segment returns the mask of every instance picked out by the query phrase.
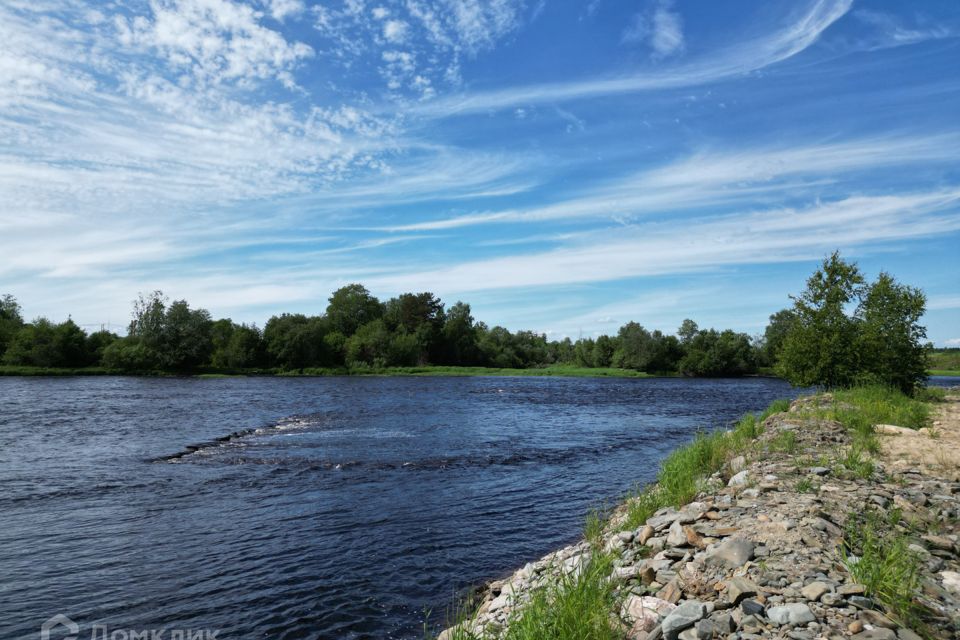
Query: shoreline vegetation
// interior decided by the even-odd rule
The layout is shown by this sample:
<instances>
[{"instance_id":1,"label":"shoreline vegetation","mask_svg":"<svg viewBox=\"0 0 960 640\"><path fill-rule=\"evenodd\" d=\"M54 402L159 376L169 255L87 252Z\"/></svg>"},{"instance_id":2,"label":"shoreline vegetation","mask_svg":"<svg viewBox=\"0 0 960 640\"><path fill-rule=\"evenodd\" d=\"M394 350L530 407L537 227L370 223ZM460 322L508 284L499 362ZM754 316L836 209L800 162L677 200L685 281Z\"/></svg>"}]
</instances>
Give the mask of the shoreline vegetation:
<instances>
[{"instance_id":1,"label":"shoreline vegetation","mask_svg":"<svg viewBox=\"0 0 960 640\"><path fill-rule=\"evenodd\" d=\"M946 638L960 630L960 478L956 468L938 473L883 458L883 439L893 433L936 441L944 425L932 415L944 401L960 402L941 389L929 389L912 398L890 387L869 386L804 396L794 401L778 400L761 413L748 413L730 429L697 434L691 442L673 451L662 463L656 481L630 495L613 511L593 511L586 519L583 541L552 553L456 602L439 640L623 640L764 637L845 637L898 640Z\"/></svg>"},{"instance_id":2,"label":"shoreline vegetation","mask_svg":"<svg viewBox=\"0 0 960 640\"><path fill-rule=\"evenodd\" d=\"M683 378L681 374L674 372L657 372L651 373L619 368L582 367L559 365L521 369L517 368L472 367L433 365L404 367L308 368L300 370L266 369L230 369L202 368L190 373L182 373L166 371L144 371L134 372L97 367L42 367L15 365L0 365L0 376L48 377L104 376L175 377L193 377L207 379L241 377L313 377L346 376L419 377L596 377L644 379L649 378ZM779 378L772 368L760 368L757 372L735 377L762 377ZM960 377L960 370L930 369L928 376Z\"/></svg>"},{"instance_id":3,"label":"shoreline vegetation","mask_svg":"<svg viewBox=\"0 0 960 640\"><path fill-rule=\"evenodd\" d=\"M470 305L460 301L448 307L430 292L406 293L382 302L358 283L334 291L322 315L282 314L271 317L263 327L236 323L228 318L214 320L206 309L192 308L184 299L171 302L158 290L135 301L126 337L102 330L89 334L70 319L58 324L42 317L26 323L18 301L10 294L0 296L0 375L103 375L109 373L152 375L536 375L644 377L673 375L711 378L774 374L798 386L846 386L871 383L889 384L907 392L922 385L929 369L952 372L960 370L960 349L933 350L919 321L925 311L925 294L882 273L868 284L857 267L834 254L826 258L790 307L772 314L762 336L728 330L703 329L687 318L672 336L630 320L614 334L580 339L548 339L547 334L490 326L474 319Z\"/></svg>"}]
</instances>

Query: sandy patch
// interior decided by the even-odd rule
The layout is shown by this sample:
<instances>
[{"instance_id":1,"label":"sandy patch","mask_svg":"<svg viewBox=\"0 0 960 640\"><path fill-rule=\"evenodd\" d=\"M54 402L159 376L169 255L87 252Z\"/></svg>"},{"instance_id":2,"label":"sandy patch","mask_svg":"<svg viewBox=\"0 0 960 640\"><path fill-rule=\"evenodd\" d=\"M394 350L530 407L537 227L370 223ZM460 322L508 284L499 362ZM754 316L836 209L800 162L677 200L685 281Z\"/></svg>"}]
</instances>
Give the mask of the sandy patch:
<instances>
[{"instance_id":1,"label":"sandy patch","mask_svg":"<svg viewBox=\"0 0 960 640\"><path fill-rule=\"evenodd\" d=\"M946 402L937 404L934 414L932 429L923 432L897 433L892 430L877 429L883 449L881 459L895 470L905 470L911 468L917 468L940 475L946 479L960 480L960 395L951 395L946 397Z\"/></svg>"}]
</instances>

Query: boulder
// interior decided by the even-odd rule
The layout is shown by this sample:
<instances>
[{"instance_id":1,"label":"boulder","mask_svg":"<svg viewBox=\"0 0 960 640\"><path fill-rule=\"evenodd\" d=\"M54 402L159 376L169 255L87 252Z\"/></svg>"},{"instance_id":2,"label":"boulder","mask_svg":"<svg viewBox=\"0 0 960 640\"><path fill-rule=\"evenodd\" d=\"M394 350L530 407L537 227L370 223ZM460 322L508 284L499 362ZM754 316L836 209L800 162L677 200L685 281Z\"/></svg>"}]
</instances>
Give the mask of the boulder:
<instances>
[{"instance_id":1,"label":"boulder","mask_svg":"<svg viewBox=\"0 0 960 640\"><path fill-rule=\"evenodd\" d=\"M767 609L767 617L771 622L780 626L786 625L799 626L816 620L815 616L808 605L801 603L791 603L774 607Z\"/></svg>"},{"instance_id":2,"label":"boulder","mask_svg":"<svg viewBox=\"0 0 960 640\"><path fill-rule=\"evenodd\" d=\"M705 560L707 564L735 569L742 566L754 557L755 546L753 542L740 537L732 537L712 546L707 550Z\"/></svg>"},{"instance_id":3,"label":"boulder","mask_svg":"<svg viewBox=\"0 0 960 640\"><path fill-rule=\"evenodd\" d=\"M627 598L622 607L622 614L631 625L631 634L635 635L640 631L649 632L659 623L661 619L676 609L676 605L656 597L635 595Z\"/></svg>"},{"instance_id":4,"label":"boulder","mask_svg":"<svg viewBox=\"0 0 960 640\"><path fill-rule=\"evenodd\" d=\"M669 613L663 621L661 627L665 640L676 640L682 631L693 626L707 615L707 606L702 602L690 600L682 603Z\"/></svg>"}]
</instances>

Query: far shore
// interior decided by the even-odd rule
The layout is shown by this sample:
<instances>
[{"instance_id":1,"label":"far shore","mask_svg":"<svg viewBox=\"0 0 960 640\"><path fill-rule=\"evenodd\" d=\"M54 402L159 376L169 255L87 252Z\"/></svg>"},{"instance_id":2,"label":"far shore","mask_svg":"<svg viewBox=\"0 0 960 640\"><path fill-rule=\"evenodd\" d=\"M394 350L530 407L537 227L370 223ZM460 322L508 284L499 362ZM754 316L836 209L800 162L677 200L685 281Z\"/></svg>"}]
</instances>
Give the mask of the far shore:
<instances>
[{"instance_id":1,"label":"far shore","mask_svg":"<svg viewBox=\"0 0 960 640\"><path fill-rule=\"evenodd\" d=\"M316 377L349 376L414 377L590 377L617 378L679 378L684 376L676 373L649 373L619 368L595 368L566 366L562 365L521 369L517 368L466 367L456 366L431 366L372 368L311 368L287 371L276 369L251 369L241 370L205 368L190 372L150 371L135 373L98 367L74 368L58 368L0 365L0 376L48 377L91 376L176 377L193 377L210 379L236 377ZM930 376L960 376L960 370L934 369L929 371ZM759 372L741 377L777 377L772 370L762 368Z\"/></svg>"}]
</instances>

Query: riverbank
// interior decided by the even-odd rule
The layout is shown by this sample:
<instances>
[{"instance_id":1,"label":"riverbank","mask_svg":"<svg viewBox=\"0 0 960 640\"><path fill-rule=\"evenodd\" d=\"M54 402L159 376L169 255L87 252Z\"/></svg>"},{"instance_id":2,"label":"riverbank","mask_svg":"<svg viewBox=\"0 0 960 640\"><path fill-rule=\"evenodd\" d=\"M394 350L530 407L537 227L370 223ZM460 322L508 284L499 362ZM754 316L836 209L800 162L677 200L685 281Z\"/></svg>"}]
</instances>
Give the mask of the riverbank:
<instances>
[{"instance_id":1,"label":"riverbank","mask_svg":"<svg viewBox=\"0 0 960 640\"><path fill-rule=\"evenodd\" d=\"M776 404L759 417L747 416L730 432L700 437L665 460L658 482L627 501L605 522L595 517L587 523L586 540L553 553L486 587L478 599L479 605L440 635L441 640L565 638L700 640L710 638L760 638L890 640L958 637L960 625L960 463L954 453L960 441L960 389L947 397L932 391L926 403L884 390L867 389L819 395Z\"/></svg>"},{"instance_id":2,"label":"riverbank","mask_svg":"<svg viewBox=\"0 0 960 640\"><path fill-rule=\"evenodd\" d=\"M205 378L241 376L317 377L354 375L359 376L434 376L443 377L494 376L594 377L643 378L662 377L679 377L679 374L652 374L628 369L612 368L596 368L565 366L554 366L522 369L516 368L501 368L446 366L395 367L379 368L368 367L356 368L310 368L288 371L277 369L226 369L206 368L187 374L159 371L133 373L98 367L76 368L53 368L0 365L0 376L83 376L128 375L155 377L188 375Z\"/></svg>"}]
</instances>

